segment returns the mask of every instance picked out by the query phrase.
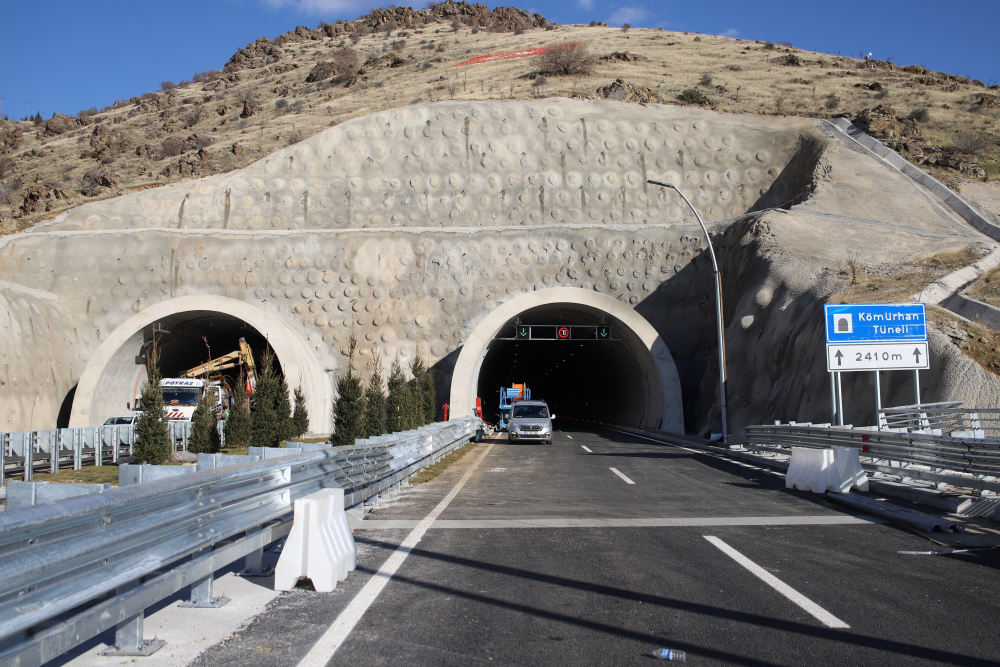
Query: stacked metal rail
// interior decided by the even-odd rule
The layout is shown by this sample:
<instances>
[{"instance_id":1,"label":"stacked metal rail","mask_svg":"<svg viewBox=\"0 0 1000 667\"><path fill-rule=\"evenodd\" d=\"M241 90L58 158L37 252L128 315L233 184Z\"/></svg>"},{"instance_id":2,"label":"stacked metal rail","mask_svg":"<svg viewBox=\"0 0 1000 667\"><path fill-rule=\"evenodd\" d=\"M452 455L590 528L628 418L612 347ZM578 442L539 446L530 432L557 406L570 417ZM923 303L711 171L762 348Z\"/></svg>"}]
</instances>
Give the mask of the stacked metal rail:
<instances>
[{"instance_id":1,"label":"stacked metal rail","mask_svg":"<svg viewBox=\"0 0 1000 667\"><path fill-rule=\"evenodd\" d=\"M36 472L56 473L62 470L71 469L78 470L83 466L116 463L120 457L131 455L135 438L133 425L107 425L94 427L50 429L31 431L0 433L0 487L8 477L23 477L25 481L30 481ZM186 451L192 428L191 422L170 422L168 426L168 433L176 451Z\"/></svg>"},{"instance_id":2,"label":"stacked metal rail","mask_svg":"<svg viewBox=\"0 0 1000 667\"><path fill-rule=\"evenodd\" d=\"M212 573L242 558L259 565L263 548L290 532L293 501L322 488L344 487L347 507L359 504L396 485L453 450L465 445L481 426L478 420L470 418L430 425L414 431L362 441L349 448L319 450L218 468L0 513L0 667L40 665L107 630L116 629L118 642L141 650L143 610L189 586L204 592L207 580L210 595Z\"/></svg>"},{"instance_id":3,"label":"stacked metal rail","mask_svg":"<svg viewBox=\"0 0 1000 667\"><path fill-rule=\"evenodd\" d=\"M879 430L890 430L914 432L924 432L936 435L950 435L954 437L969 437L981 439L1000 439L1000 409L971 409L962 407L962 401L948 402L903 406L883 409L879 411Z\"/></svg>"},{"instance_id":4,"label":"stacked metal rail","mask_svg":"<svg viewBox=\"0 0 1000 667\"><path fill-rule=\"evenodd\" d=\"M745 427L746 445L748 449L759 449L789 453L790 447L825 448L837 446L857 448L866 470L997 492L1000 488L996 478L1000 473L1000 440L955 437L925 433L808 425L791 424L787 425L755 425Z\"/></svg>"}]
</instances>

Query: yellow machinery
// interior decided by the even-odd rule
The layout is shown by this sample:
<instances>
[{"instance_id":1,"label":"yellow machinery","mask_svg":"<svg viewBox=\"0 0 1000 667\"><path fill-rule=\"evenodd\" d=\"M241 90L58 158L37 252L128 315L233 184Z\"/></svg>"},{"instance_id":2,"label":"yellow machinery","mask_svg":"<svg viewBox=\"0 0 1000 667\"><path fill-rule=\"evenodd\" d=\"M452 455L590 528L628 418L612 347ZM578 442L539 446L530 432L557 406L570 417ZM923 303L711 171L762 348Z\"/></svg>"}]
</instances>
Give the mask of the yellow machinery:
<instances>
[{"instance_id":1,"label":"yellow machinery","mask_svg":"<svg viewBox=\"0 0 1000 667\"><path fill-rule=\"evenodd\" d=\"M177 376L181 378L193 378L204 375L210 379L221 379L221 371L239 366L245 375L247 384L247 393L252 395L256 386L255 366L251 349L249 345L244 338L240 338L239 343L240 349L183 372Z\"/></svg>"}]
</instances>

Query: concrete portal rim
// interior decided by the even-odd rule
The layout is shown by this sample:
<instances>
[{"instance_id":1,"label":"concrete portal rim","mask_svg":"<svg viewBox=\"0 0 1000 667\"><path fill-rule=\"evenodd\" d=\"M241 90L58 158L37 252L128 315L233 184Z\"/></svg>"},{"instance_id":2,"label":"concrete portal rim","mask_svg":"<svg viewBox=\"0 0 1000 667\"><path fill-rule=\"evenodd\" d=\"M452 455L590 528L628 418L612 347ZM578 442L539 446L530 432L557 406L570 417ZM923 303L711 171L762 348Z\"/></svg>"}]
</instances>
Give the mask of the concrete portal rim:
<instances>
[{"instance_id":1,"label":"concrete portal rim","mask_svg":"<svg viewBox=\"0 0 1000 667\"><path fill-rule=\"evenodd\" d=\"M449 418L454 419L475 415L475 402L480 371L490 343L505 324L522 312L540 307L577 306L604 312L626 327L626 331L620 332L637 357L645 375L647 410L645 422L640 426L675 433L684 434L682 401L679 377L670 351L657 331L644 317L632 308L605 294L577 287L553 287L520 294L494 308L479 321L463 344L453 371L450 395Z\"/></svg>"},{"instance_id":2,"label":"concrete portal rim","mask_svg":"<svg viewBox=\"0 0 1000 667\"><path fill-rule=\"evenodd\" d=\"M88 361L78 383L69 422L70 427L87 427L96 425L96 395L105 369L133 336L157 322L183 313L214 312L240 319L266 337L281 366L290 388L298 386L300 382L306 395L311 432L326 432L329 428L333 392L332 385L318 360L305 343L302 337L274 314L246 302L218 295L188 295L165 300L140 311L115 328L102 343Z\"/></svg>"}]
</instances>

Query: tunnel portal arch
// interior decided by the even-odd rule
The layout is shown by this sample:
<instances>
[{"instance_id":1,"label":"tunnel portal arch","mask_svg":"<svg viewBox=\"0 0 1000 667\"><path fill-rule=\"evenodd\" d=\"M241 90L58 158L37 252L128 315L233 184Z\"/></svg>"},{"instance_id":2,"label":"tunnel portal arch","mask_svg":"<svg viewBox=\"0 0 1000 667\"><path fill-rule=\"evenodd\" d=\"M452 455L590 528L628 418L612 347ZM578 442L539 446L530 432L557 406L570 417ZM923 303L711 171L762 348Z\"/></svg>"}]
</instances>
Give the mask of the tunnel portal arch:
<instances>
[{"instance_id":1,"label":"tunnel portal arch","mask_svg":"<svg viewBox=\"0 0 1000 667\"><path fill-rule=\"evenodd\" d=\"M191 320L214 316L228 317L241 320L267 339L291 388L301 384L306 397L310 421L309 431L324 433L331 429L330 411L332 403L333 389L331 380L299 335L273 314L240 300L214 295L192 295L166 300L137 313L112 331L88 361L77 385L70 417L70 426L90 426L124 410L126 401L132 399L134 383L142 384L136 357L142 345L145 332L152 326L165 321Z\"/></svg>"},{"instance_id":2,"label":"tunnel portal arch","mask_svg":"<svg viewBox=\"0 0 1000 667\"><path fill-rule=\"evenodd\" d=\"M616 333L633 351L645 384L645 404L644 417L638 427L657 428L666 432L684 434L683 410L680 381L671 353L655 328L632 308L609 296L589 290L571 287L557 287L523 293L502 304L486 315L475 327L462 346L453 372L450 396L450 418L456 419L474 414L479 377L491 343L501 329L521 313L563 307L596 315L605 315L615 328Z\"/></svg>"}]
</instances>

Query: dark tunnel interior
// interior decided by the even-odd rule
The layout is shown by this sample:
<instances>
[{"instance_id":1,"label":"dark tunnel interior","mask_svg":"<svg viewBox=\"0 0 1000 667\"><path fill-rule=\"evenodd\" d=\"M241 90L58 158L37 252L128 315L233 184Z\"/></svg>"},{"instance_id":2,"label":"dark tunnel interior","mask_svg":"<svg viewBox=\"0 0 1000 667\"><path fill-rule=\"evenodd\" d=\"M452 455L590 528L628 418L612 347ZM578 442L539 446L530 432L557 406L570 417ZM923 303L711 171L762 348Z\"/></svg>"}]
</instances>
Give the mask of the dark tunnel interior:
<instances>
[{"instance_id":1,"label":"dark tunnel interior","mask_svg":"<svg viewBox=\"0 0 1000 667\"><path fill-rule=\"evenodd\" d=\"M155 325L156 338L161 352L160 368L162 377L176 377L183 372L208 361L210 356L215 359L239 349L239 339L244 337L251 348L258 374L262 371L262 361L267 345L267 339L251 326L241 320L216 313L188 313L179 314ZM221 371L232 387L239 374L239 367ZM280 363L275 355L273 365L280 374ZM153 331L148 331L145 337L149 342Z\"/></svg>"},{"instance_id":2,"label":"dark tunnel interior","mask_svg":"<svg viewBox=\"0 0 1000 667\"><path fill-rule=\"evenodd\" d=\"M611 327L609 340L597 340L596 332L602 316L577 310L555 308L526 311L502 328L490 345L481 367L477 387L477 395L483 400L483 418L492 423L498 422L501 387L511 387L513 383L526 383L531 390L531 398L545 400L555 415L627 425L638 425L646 411L646 389L638 360L632 350L619 334L622 325L607 316L603 321ZM516 337L515 329L518 320L522 328L531 327L531 340L504 340ZM569 327L570 337L566 339L557 338L557 327Z\"/></svg>"}]
</instances>

